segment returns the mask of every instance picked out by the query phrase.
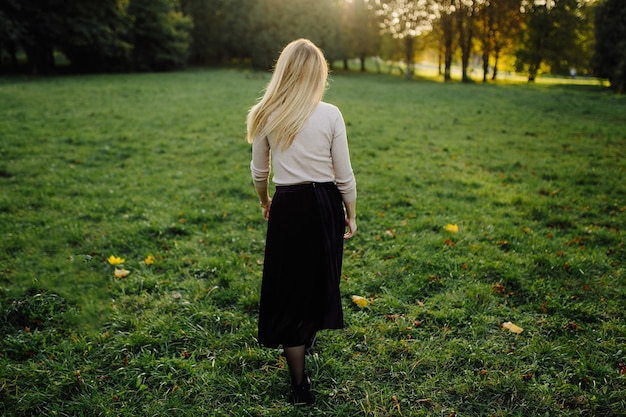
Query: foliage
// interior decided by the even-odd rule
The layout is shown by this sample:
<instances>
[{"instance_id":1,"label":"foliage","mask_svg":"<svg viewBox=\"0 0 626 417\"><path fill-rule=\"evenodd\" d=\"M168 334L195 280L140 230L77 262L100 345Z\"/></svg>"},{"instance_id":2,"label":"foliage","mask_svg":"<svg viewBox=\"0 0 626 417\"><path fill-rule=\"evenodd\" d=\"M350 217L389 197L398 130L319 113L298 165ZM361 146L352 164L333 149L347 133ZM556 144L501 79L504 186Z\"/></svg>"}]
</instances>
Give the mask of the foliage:
<instances>
[{"instance_id":1,"label":"foliage","mask_svg":"<svg viewBox=\"0 0 626 417\"><path fill-rule=\"evenodd\" d=\"M594 60L594 67L596 75L603 78L608 78L613 89L620 93L626 92L626 3L618 0L605 0L596 7L595 14L595 28L596 46Z\"/></svg>"},{"instance_id":2,"label":"foliage","mask_svg":"<svg viewBox=\"0 0 626 417\"><path fill-rule=\"evenodd\" d=\"M11 41L14 47L16 42L23 48L27 56L29 70L34 73L43 72L50 72L54 66L53 48L54 44L53 39L61 37L66 22L63 17L64 2L56 1L30 0L24 1L8 0L0 5L0 9L7 26L3 26L4 37Z\"/></svg>"},{"instance_id":3,"label":"foliage","mask_svg":"<svg viewBox=\"0 0 626 417\"><path fill-rule=\"evenodd\" d=\"M301 37L309 38L321 46L331 63L342 60L347 70L349 59L360 59L360 70L364 72L366 58L379 57L401 61L408 77L413 76L412 65L421 53L437 54L445 81L451 81L452 67L460 58L462 80L469 83L475 56L482 55L483 82L491 68L494 81L504 60L517 51L518 69L529 73L529 78L534 79L543 71L565 76L573 67L581 74L589 74L593 48L592 33L596 24L591 17L592 3L585 0L558 0L545 2L529 2L525 0L354 0L291 0L287 2L275 0L78 0L70 2L55 0L0 1L0 65L17 72L23 55L27 56L26 71L32 73L52 73L58 70L57 60L67 58L72 72L151 71L183 68L187 65L214 65L226 62L250 64L257 69L271 68L278 53L289 41Z\"/></svg>"},{"instance_id":4,"label":"foliage","mask_svg":"<svg viewBox=\"0 0 626 417\"><path fill-rule=\"evenodd\" d=\"M192 18L193 22L190 62L197 65L215 64L232 59L248 58L250 54L249 42L253 36L249 29L249 20L247 13L252 7L254 1L248 0L191 0L185 2L184 13Z\"/></svg>"},{"instance_id":5,"label":"foliage","mask_svg":"<svg viewBox=\"0 0 626 417\"><path fill-rule=\"evenodd\" d=\"M131 22L122 5L118 0L108 0L106 1L86 1L76 2L62 15L65 22L63 34L56 41L56 46L63 51L75 71L81 72L124 71L130 67L130 57L132 46L127 40Z\"/></svg>"},{"instance_id":6,"label":"foliage","mask_svg":"<svg viewBox=\"0 0 626 417\"><path fill-rule=\"evenodd\" d=\"M590 61L589 48L584 41L591 38L589 11L591 6L582 0L555 0L551 2L531 3L526 5L527 9L524 29L521 33L522 37L516 55L518 69L526 68L528 75L529 81L534 81L540 72L544 64L551 68L553 74L567 75L572 67L581 66L583 70L588 68Z\"/></svg>"},{"instance_id":7,"label":"foliage","mask_svg":"<svg viewBox=\"0 0 626 417\"><path fill-rule=\"evenodd\" d=\"M591 85L485 85L408 82L394 77L334 73L326 98L344 111L359 190L359 233L345 244L341 289L347 326L341 331L320 333L316 353L306 359L319 402L309 410L294 409L287 403L288 371L279 351L259 348L255 340L265 229L249 173L250 149L245 140L245 115L268 80L268 74L226 70L155 74L0 79L0 130L4 136L0 148L0 301L0 411L11 416L50 415L202 415L423 416L427 415L526 416L619 415L626 406L625 325L626 279L624 158L625 100ZM524 330L519 335L508 330L508 321ZM130 271L118 278L115 269Z\"/></svg>"},{"instance_id":8,"label":"foliage","mask_svg":"<svg viewBox=\"0 0 626 417\"><path fill-rule=\"evenodd\" d=\"M283 2L279 0L261 0L254 3L249 15L251 37L250 42L250 54L253 66L258 69L266 69L271 68L278 54L286 44L295 39L302 37L310 39L323 50L327 58L331 62L341 57L339 53L343 47L340 29L340 3L335 0L321 0L314 2L306 0L295 0L288 2Z\"/></svg>"},{"instance_id":9,"label":"foliage","mask_svg":"<svg viewBox=\"0 0 626 417\"><path fill-rule=\"evenodd\" d=\"M7 23L0 32L0 39L5 38L4 44L11 47L14 62L17 48L22 48L27 56L28 73L52 73L55 69L54 51L63 51L75 72L128 71L133 63L139 70L159 70L185 67L187 61L189 21L176 10L177 2L172 0L147 1L137 0L130 1L110 0L103 1L85 0L71 2L56 0L51 1L33 0L24 1L8 0L0 5L0 20Z\"/></svg>"},{"instance_id":10,"label":"foliage","mask_svg":"<svg viewBox=\"0 0 626 417\"><path fill-rule=\"evenodd\" d=\"M145 71L158 71L180 69L186 67L189 51L189 32L191 28L191 20L175 8L175 3L170 0L129 0L128 13L132 18L133 23L130 34L133 46L132 57L134 70Z\"/></svg>"},{"instance_id":11,"label":"foliage","mask_svg":"<svg viewBox=\"0 0 626 417\"><path fill-rule=\"evenodd\" d=\"M486 82L491 67L492 72L491 79L496 81L500 64L500 59L506 52L510 52L512 48L514 39L518 38L521 22L521 16L520 12L522 0L501 0L497 1L486 1L478 11L477 21L477 35L480 40L480 47L482 51L483 71L483 82Z\"/></svg>"},{"instance_id":12,"label":"foliage","mask_svg":"<svg viewBox=\"0 0 626 417\"><path fill-rule=\"evenodd\" d=\"M361 72L365 72L365 61L366 57L376 55L380 49L380 22L375 13L373 5L364 0L357 0L344 3L344 19L341 24L346 29L347 35L346 47L347 52L339 56L346 58L350 56L358 56L361 61Z\"/></svg>"},{"instance_id":13,"label":"foliage","mask_svg":"<svg viewBox=\"0 0 626 417\"><path fill-rule=\"evenodd\" d=\"M416 39L432 29L435 4L433 0L391 0L387 1L382 1L379 13L383 16L382 21L382 26L384 31L392 35L392 37L403 40L405 55L404 57L407 64L406 73L406 77L410 79L412 77L414 68L414 60L416 53Z\"/></svg>"}]
</instances>

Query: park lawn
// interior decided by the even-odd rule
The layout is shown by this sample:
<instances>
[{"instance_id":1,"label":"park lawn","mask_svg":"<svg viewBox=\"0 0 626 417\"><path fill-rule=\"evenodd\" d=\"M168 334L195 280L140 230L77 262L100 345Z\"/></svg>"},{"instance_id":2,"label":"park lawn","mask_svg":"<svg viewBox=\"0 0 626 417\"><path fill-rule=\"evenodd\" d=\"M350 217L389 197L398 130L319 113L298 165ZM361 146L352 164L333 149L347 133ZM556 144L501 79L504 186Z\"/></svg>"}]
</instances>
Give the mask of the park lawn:
<instances>
[{"instance_id":1,"label":"park lawn","mask_svg":"<svg viewBox=\"0 0 626 417\"><path fill-rule=\"evenodd\" d=\"M318 400L314 409L294 409L287 404L288 372L279 352L258 347L255 340L265 229L249 174L250 147L245 141L245 115L268 80L267 74L225 69L174 73L0 79L0 282L3 320L0 347L0 410L6 415L224 415L442 416L619 415L626 406L626 314L625 241L626 100L594 85L448 84L369 74L333 73L326 98L344 112L359 191L359 232L345 246L342 285L346 329L319 335L317 353L307 359ZM367 299L365 307L352 302L354 295ZM519 334L507 328L509 322L523 329Z\"/></svg>"}]
</instances>

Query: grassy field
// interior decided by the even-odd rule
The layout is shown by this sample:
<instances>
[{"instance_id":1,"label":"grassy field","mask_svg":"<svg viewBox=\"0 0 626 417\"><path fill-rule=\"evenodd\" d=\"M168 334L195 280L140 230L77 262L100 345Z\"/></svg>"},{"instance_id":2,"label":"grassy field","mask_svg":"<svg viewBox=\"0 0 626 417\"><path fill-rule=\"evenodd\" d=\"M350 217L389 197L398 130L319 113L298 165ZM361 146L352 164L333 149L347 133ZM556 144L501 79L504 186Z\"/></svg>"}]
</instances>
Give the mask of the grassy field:
<instances>
[{"instance_id":1,"label":"grassy field","mask_svg":"<svg viewBox=\"0 0 626 417\"><path fill-rule=\"evenodd\" d=\"M279 352L258 347L255 340L265 229L249 174L250 147L245 141L245 115L269 78L265 75L233 69L160 74L0 79L0 327L0 413L9 416L53 415L64 416L279 416L617 416L626 408L626 184L626 100L593 85L447 84L396 77L337 73L332 78L326 100L338 105L344 114L359 191L357 236L346 242L342 286L346 329L319 335L317 353L306 360L318 399L313 409L288 406L288 370ZM353 294L369 300L365 308L352 303Z\"/></svg>"}]
</instances>

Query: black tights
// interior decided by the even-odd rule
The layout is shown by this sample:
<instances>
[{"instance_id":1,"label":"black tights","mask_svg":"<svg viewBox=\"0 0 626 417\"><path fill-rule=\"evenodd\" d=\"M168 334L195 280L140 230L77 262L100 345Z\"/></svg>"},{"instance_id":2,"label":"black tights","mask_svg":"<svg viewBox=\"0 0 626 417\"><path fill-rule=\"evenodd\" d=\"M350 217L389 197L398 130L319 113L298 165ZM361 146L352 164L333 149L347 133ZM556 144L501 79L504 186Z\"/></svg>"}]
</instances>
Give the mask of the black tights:
<instances>
[{"instance_id":1,"label":"black tights","mask_svg":"<svg viewBox=\"0 0 626 417\"><path fill-rule=\"evenodd\" d=\"M305 369L305 345L299 345L301 346L289 347L284 347L284 351L287 362L290 372L292 380L295 384L300 385L303 381Z\"/></svg>"}]
</instances>

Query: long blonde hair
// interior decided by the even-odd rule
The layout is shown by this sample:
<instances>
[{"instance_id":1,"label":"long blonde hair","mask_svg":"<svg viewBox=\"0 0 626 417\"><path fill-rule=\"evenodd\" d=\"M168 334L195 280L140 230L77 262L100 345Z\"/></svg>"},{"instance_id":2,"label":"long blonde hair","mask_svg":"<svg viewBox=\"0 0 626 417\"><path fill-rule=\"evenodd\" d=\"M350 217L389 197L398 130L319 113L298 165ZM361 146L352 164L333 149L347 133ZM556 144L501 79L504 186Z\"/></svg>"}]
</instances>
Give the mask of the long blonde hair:
<instances>
[{"instance_id":1,"label":"long blonde hair","mask_svg":"<svg viewBox=\"0 0 626 417\"><path fill-rule=\"evenodd\" d=\"M247 142L252 143L255 137L268 137L272 135L274 141L273 145L281 145L285 148L291 145L296 135L303 127L306 121L321 100L326 89L328 73L328 67L322 51L308 39L298 39L288 44L281 53L278 59L272 76L260 101L250 109L247 118Z\"/></svg>"}]
</instances>

